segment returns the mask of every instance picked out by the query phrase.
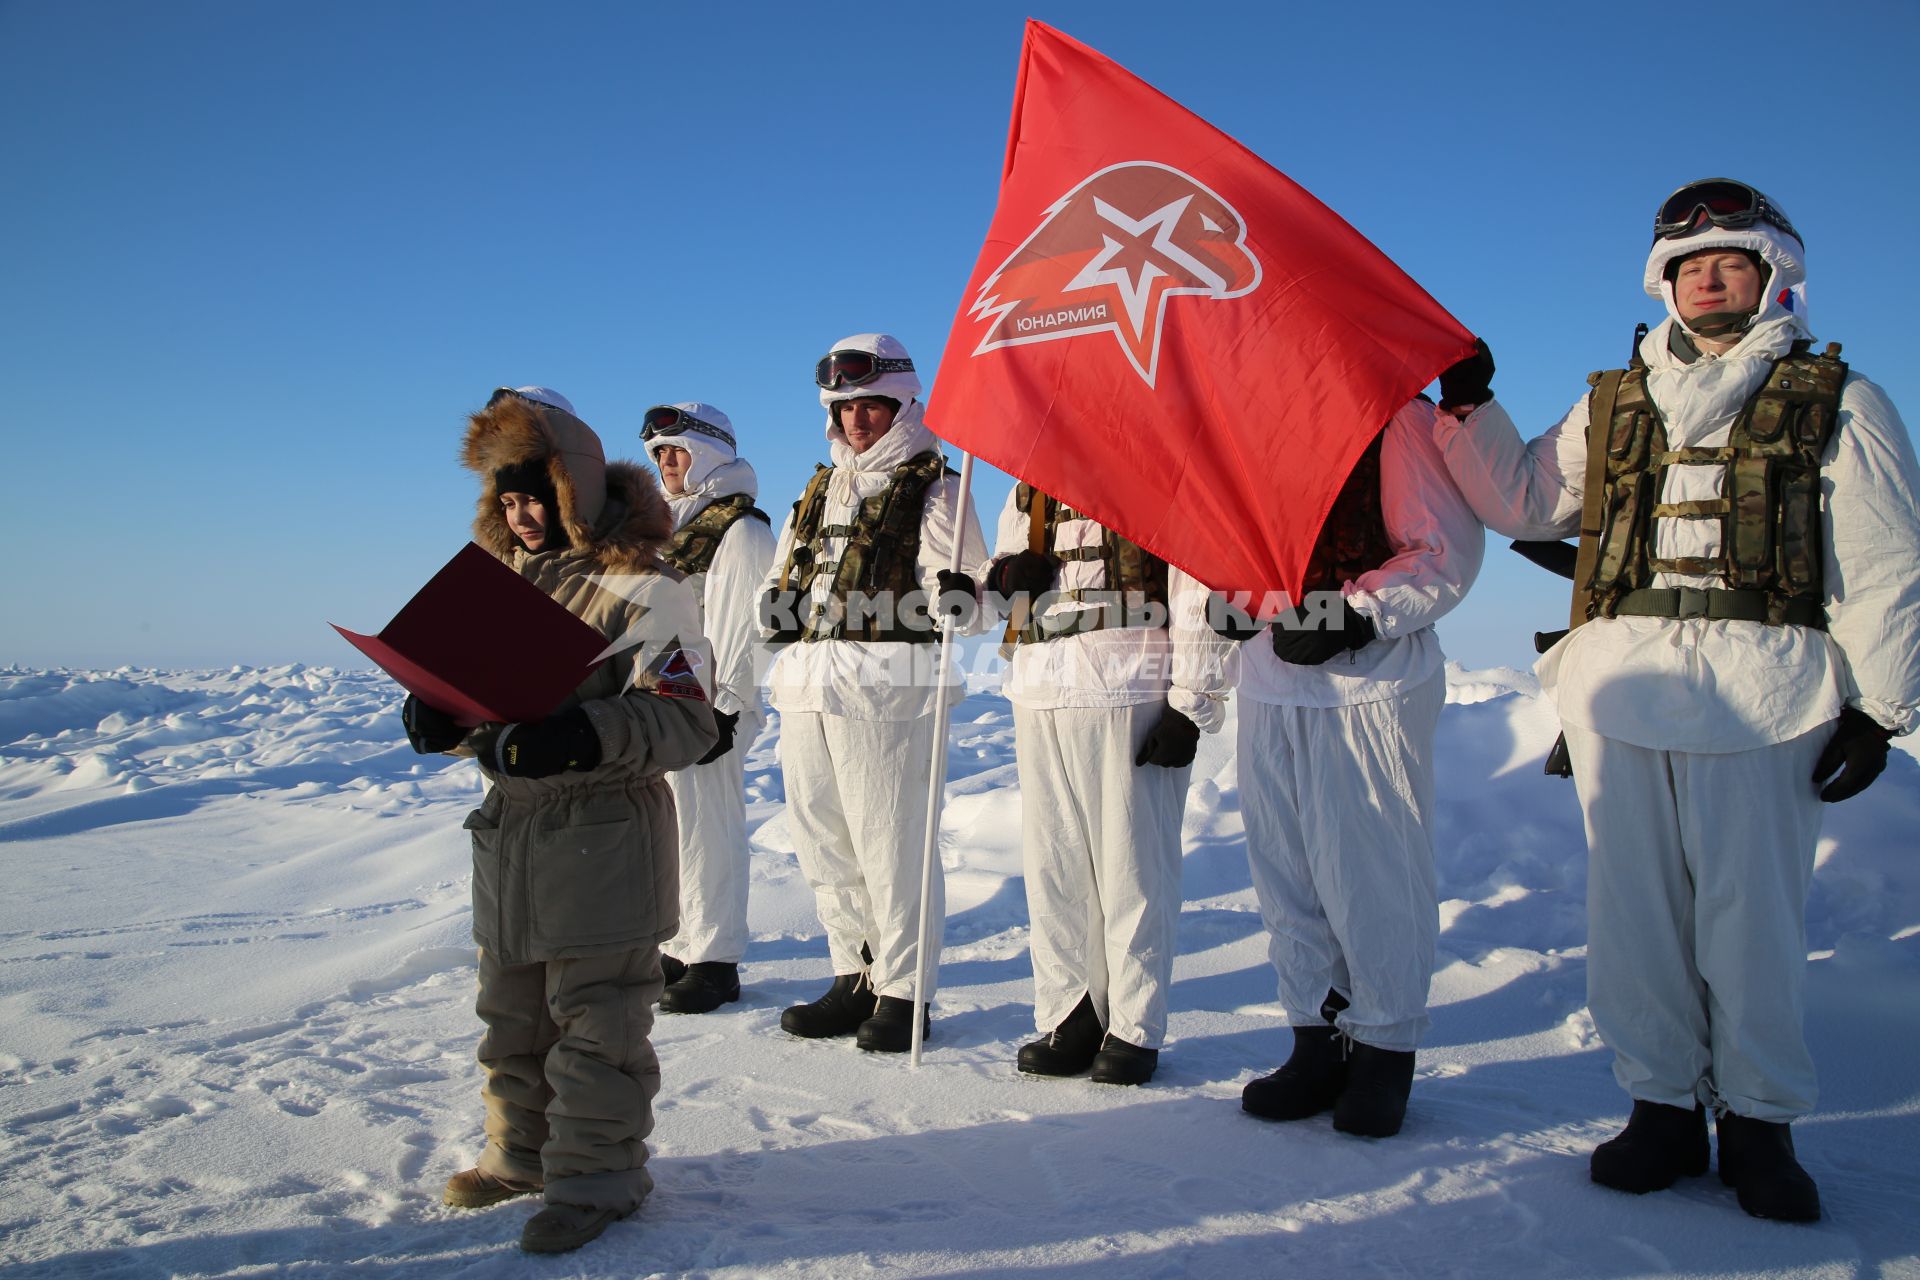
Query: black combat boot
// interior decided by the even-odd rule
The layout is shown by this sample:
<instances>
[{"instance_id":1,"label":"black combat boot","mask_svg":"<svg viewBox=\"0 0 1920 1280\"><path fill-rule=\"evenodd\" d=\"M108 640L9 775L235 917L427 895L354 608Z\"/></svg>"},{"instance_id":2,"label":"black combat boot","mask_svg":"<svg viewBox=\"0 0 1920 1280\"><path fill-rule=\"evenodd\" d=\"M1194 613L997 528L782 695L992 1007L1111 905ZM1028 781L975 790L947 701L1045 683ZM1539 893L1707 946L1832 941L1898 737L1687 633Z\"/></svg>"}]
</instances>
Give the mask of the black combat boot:
<instances>
[{"instance_id":1,"label":"black combat boot","mask_svg":"<svg viewBox=\"0 0 1920 1280\"><path fill-rule=\"evenodd\" d=\"M711 1012L725 1003L738 1001L741 992L737 964L729 962L697 962L686 967L681 977L666 988L659 1002L659 1007L666 1012L692 1014Z\"/></svg>"},{"instance_id":2,"label":"black combat boot","mask_svg":"<svg viewBox=\"0 0 1920 1280\"><path fill-rule=\"evenodd\" d=\"M854 1034L875 1012L875 996L865 971L859 973L836 975L832 985L824 995L814 1001L786 1009L781 1016L782 1030L804 1038L826 1038Z\"/></svg>"},{"instance_id":3,"label":"black combat boot","mask_svg":"<svg viewBox=\"0 0 1920 1280\"><path fill-rule=\"evenodd\" d=\"M1242 1105L1245 1112L1270 1120L1289 1121L1310 1117L1334 1106L1346 1084L1348 1073L1345 1041L1332 1026L1300 1026L1294 1028L1294 1048L1288 1060L1277 1071L1249 1082L1243 1089Z\"/></svg>"},{"instance_id":4,"label":"black combat boot","mask_svg":"<svg viewBox=\"0 0 1920 1280\"><path fill-rule=\"evenodd\" d=\"M1285 1064L1270 1075L1249 1082L1243 1090L1243 1111L1264 1118L1286 1121L1308 1117L1333 1107L1346 1082L1349 1043L1333 1026L1339 1012L1350 1006L1347 999L1331 988L1318 1011L1326 1026L1304 1024L1294 1027L1294 1050Z\"/></svg>"},{"instance_id":5,"label":"black combat boot","mask_svg":"<svg viewBox=\"0 0 1920 1280\"><path fill-rule=\"evenodd\" d=\"M685 976L688 966L682 961L663 953L661 957L664 981L669 986L675 984Z\"/></svg>"},{"instance_id":6,"label":"black combat boot","mask_svg":"<svg viewBox=\"0 0 1920 1280\"><path fill-rule=\"evenodd\" d=\"M1709 1155L1704 1108L1697 1106L1690 1110L1636 1098L1626 1127L1620 1134L1596 1147L1590 1159L1590 1177L1595 1183L1635 1194L1667 1189L1680 1177L1701 1175L1707 1171Z\"/></svg>"},{"instance_id":7,"label":"black combat boot","mask_svg":"<svg viewBox=\"0 0 1920 1280\"><path fill-rule=\"evenodd\" d=\"M1739 1205L1751 1216L1795 1222L1812 1222L1822 1217L1817 1184L1797 1162L1789 1124L1767 1122L1726 1113L1719 1116L1716 1125L1719 1141L1719 1175L1723 1183L1735 1188ZM1704 1127L1700 1141L1704 1148ZM1704 1151L1700 1170L1704 1171Z\"/></svg>"},{"instance_id":8,"label":"black combat boot","mask_svg":"<svg viewBox=\"0 0 1920 1280\"><path fill-rule=\"evenodd\" d=\"M1096 1083L1123 1085L1141 1085L1150 1081L1157 1067L1158 1050L1139 1047L1107 1033L1092 1061L1090 1079Z\"/></svg>"},{"instance_id":9,"label":"black combat boot","mask_svg":"<svg viewBox=\"0 0 1920 1280\"><path fill-rule=\"evenodd\" d=\"M860 1023L856 1038L857 1046L865 1051L896 1053L908 1052L911 1047L914 1000L897 997L878 997L871 1016ZM930 1032L930 1006L923 1011L923 1041Z\"/></svg>"},{"instance_id":10,"label":"black combat boot","mask_svg":"<svg viewBox=\"0 0 1920 1280\"><path fill-rule=\"evenodd\" d=\"M1386 1050L1348 1038L1346 1081L1334 1106L1333 1127L1341 1132L1370 1137L1389 1137L1402 1128L1415 1067L1414 1052Z\"/></svg>"},{"instance_id":11,"label":"black combat boot","mask_svg":"<svg viewBox=\"0 0 1920 1280\"><path fill-rule=\"evenodd\" d=\"M1104 1029L1095 1011L1091 996L1087 993L1061 1023L1045 1036L1020 1047L1016 1060L1017 1070L1023 1073L1057 1077L1075 1076L1089 1070L1100 1048Z\"/></svg>"}]
</instances>

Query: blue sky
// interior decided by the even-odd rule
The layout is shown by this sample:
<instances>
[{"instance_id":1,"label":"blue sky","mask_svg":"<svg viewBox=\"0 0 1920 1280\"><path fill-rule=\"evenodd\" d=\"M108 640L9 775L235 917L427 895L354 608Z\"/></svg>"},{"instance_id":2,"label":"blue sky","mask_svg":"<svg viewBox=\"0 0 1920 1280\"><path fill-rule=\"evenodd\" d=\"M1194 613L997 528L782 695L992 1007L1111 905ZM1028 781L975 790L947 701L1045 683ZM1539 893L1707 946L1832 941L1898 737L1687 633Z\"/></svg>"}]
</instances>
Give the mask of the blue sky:
<instances>
[{"instance_id":1,"label":"blue sky","mask_svg":"<svg viewBox=\"0 0 1920 1280\"><path fill-rule=\"evenodd\" d=\"M941 6L133 3L0 2L0 377L14 552L0 569L0 663L87 666L359 661L324 623L376 629L464 539L473 493L454 459L463 419L498 383L546 383L567 393L616 455L639 457L639 414L657 401L707 399L733 416L771 511L784 511L825 449L809 369L834 338L864 330L896 333L930 377L993 207L1024 17L1038 17L1101 50L1246 144L1348 218L1495 349L1500 396L1526 431L1544 429L1583 391L1586 372L1622 361L1634 322L1660 317L1638 286L1653 206L1682 181L1722 174L1751 180L1784 204L1808 240L1813 327L1915 416L1920 380L1913 354L1920 7L1909 3L1681 5L975 3ZM1471 665L1530 661L1529 635L1564 616L1564 587L1495 543L1475 595L1441 627L1449 653ZM975 492L990 515L1010 482L984 473Z\"/></svg>"}]
</instances>

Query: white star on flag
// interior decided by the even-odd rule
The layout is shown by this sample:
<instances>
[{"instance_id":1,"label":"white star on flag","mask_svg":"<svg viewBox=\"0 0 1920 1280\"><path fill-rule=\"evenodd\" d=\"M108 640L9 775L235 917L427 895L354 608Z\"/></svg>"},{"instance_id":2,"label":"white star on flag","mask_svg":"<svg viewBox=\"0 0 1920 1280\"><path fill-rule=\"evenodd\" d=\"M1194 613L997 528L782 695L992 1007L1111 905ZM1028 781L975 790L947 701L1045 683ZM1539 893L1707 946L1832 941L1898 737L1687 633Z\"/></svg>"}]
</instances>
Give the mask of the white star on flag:
<instances>
[{"instance_id":1,"label":"white star on flag","mask_svg":"<svg viewBox=\"0 0 1920 1280\"><path fill-rule=\"evenodd\" d=\"M1103 236L1104 248L1062 289L1062 293L1111 285L1119 292L1136 337L1142 337L1154 280L1171 275L1145 258L1149 252L1158 253L1207 284L1212 290L1225 291L1227 283L1218 272L1177 245L1171 237L1192 198L1188 194L1136 221L1097 196L1094 201L1095 213L1130 237L1126 243L1109 235ZM1140 251L1144 260L1136 278L1124 267L1110 268L1106 265L1129 247ZM1152 230L1152 243L1143 247L1139 241Z\"/></svg>"}]
</instances>

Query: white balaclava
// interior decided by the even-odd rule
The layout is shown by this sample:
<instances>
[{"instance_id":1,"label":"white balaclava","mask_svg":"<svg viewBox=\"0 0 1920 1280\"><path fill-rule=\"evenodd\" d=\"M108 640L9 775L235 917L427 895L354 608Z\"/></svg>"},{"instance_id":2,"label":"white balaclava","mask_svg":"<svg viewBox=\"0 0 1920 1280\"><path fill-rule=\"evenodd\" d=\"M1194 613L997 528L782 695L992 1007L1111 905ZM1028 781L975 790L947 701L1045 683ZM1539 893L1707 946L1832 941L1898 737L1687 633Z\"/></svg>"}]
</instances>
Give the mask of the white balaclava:
<instances>
[{"instance_id":1,"label":"white balaclava","mask_svg":"<svg viewBox=\"0 0 1920 1280\"><path fill-rule=\"evenodd\" d=\"M1803 245L1795 238L1767 221L1746 228L1720 228L1704 221L1700 230L1679 237L1655 239L1647 261L1643 281L1646 293L1662 300L1670 317L1687 333L1702 337L1679 316L1669 269L1680 260L1707 249L1744 250L1758 254L1771 273L1762 290L1760 304L1754 316L1736 332L1745 332L1783 315L1796 315L1803 327L1807 324L1806 279ZM1710 335L1723 338L1729 334Z\"/></svg>"},{"instance_id":2,"label":"white balaclava","mask_svg":"<svg viewBox=\"0 0 1920 1280\"><path fill-rule=\"evenodd\" d=\"M922 385L915 372L909 369L884 373L874 380L860 386L843 385L837 388L819 390L819 401L827 411L826 433L830 441L844 440L836 420L833 406L838 402L865 397L885 397L898 401L903 410L922 394ZM864 352L883 359L911 361L906 348L896 338L886 334L857 334L834 343L827 354L845 351Z\"/></svg>"}]
</instances>

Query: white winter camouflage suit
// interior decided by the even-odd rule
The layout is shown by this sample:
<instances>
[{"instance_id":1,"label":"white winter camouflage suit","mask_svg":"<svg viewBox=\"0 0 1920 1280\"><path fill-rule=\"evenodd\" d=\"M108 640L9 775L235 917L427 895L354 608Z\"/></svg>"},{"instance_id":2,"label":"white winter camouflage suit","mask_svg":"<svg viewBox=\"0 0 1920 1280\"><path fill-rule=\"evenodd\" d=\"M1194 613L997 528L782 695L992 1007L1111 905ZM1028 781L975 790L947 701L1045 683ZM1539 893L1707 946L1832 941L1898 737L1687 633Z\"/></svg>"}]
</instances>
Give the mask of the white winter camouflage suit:
<instances>
[{"instance_id":1,"label":"white winter camouflage suit","mask_svg":"<svg viewBox=\"0 0 1920 1280\"><path fill-rule=\"evenodd\" d=\"M1022 808L1023 867L1032 933L1036 1030L1057 1028L1086 994L1109 1033L1137 1047L1159 1049L1164 1041L1181 898L1182 818L1192 768L1133 763L1146 737L1169 707L1191 718L1204 733L1217 732L1225 718L1230 649L1206 624L1207 589L1176 568L1168 568L1169 614L1159 626L1121 626L1064 634L1086 604L1041 596L1041 628L1064 632L1015 649L1004 688L1013 706ZM1029 550L1030 520L1010 493L998 524L996 556ZM1104 566L1096 559L1062 562L1052 591L1107 590ZM1053 550L1100 545L1106 530L1090 519L1060 521Z\"/></svg>"},{"instance_id":2,"label":"white winter camouflage suit","mask_svg":"<svg viewBox=\"0 0 1920 1280\"><path fill-rule=\"evenodd\" d=\"M938 670L939 644L826 639L788 645L769 672L770 701L781 717L779 752L799 866L813 890L836 976L867 971L861 946L871 947L871 980L876 994L911 1000L919 951L921 862L927 814L936 686L943 682L956 700L963 690L958 669ZM940 444L923 422L918 379L911 372L886 374L866 386L822 392L833 468L822 524L851 523L861 501L886 489L893 468ZM937 597L937 572L948 567L962 491L955 477L943 474L927 491L920 526L919 583L930 599ZM832 416L831 403L860 396L886 396L902 402L890 431L862 454L855 454ZM933 869L925 1000L933 997L944 928L944 877L937 863ZM970 506L962 535L961 570L981 582L990 563L978 521ZM775 590L792 548L793 517L788 515L763 589ZM885 335L863 335L840 342L834 350L885 347L883 355L900 349ZM824 573L815 578L812 600L825 600L832 586ZM832 539L823 561L838 560L845 539Z\"/></svg>"},{"instance_id":3,"label":"white winter camouflage suit","mask_svg":"<svg viewBox=\"0 0 1920 1280\"><path fill-rule=\"evenodd\" d=\"M1376 626L1376 639L1317 666L1282 662L1264 631L1242 645L1237 753L1250 864L1290 1025L1323 1026L1321 1008L1330 990L1350 1001L1334 1023L1348 1038L1383 1050L1413 1051L1428 1024L1427 998L1435 956L1438 909L1430 830L1434 797L1434 740L1445 695L1444 657L1432 625L1462 600L1480 570L1484 532L1449 478L1431 438L1433 407L1418 399L1398 411L1385 429L1380 458L1382 515L1393 557L1344 585L1343 597Z\"/></svg>"},{"instance_id":4,"label":"white winter camouflage suit","mask_svg":"<svg viewBox=\"0 0 1920 1280\"><path fill-rule=\"evenodd\" d=\"M756 612L759 592L774 552L774 533L767 523L751 515L738 518L723 535L708 570L687 580L700 599L705 633L713 649L714 711L739 715L733 748L717 760L668 774L677 810L681 869L680 930L662 949L686 964L741 961L748 941L749 850L745 819L744 759L765 722L758 679L761 652ZM691 456L682 494L666 496L676 533L715 501L738 495L757 496L757 478L751 465L728 442L696 432L652 440L649 453L669 445L687 450ZM731 420L710 405L691 402L675 406L730 432Z\"/></svg>"},{"instance_id":5,"label":"white winter camouflage suit","mask_svg":"<svg viewBox=\"0 0 1920 1280\"><path fill-rule=\"evenodd\" d=\"M1689 1109L1699 1103L1765 1122L1789 1122L1815 1106L1817 1080L1801 1027L1806 948L1804 913L1822 810L1811 772L1844 705L1857 706L1885 728L1911 731L1920 694L1920 525L1914 499L1920 474L1905 427L1879 387L1850 373L1821 472L1826 630L1744 621L1625 616L1586 622L1541 659L1536 671L1561 716L1590 841L1588 995L1597 1030L1615 1054L1615 1077L1632 1098ZM1801 246L1764 224L1745 230L1708 230L1656 244L1645 274L1647 292L1665 299L1670 315L1639 346L1670 448L1723 446L1742 407L1796 338L1807 338ZM1497 401L1486 403L1460 423L1443 414L1435 427L1449 467L1477 513L1496 531L1523 539L1560 538L1578 532L1585 488L1590 401L1584 395L1560 422L1526 445ZM1672 330L1680 324L1664 269L1670 259L1714 246L1755 250L1773 271L1752 326L1732 350L1687 361L1671 349ZM1660 519L1653 530L1657 556L1716 557L1722 545L1718 521ZM1660 502L1719 497L1724 472L1716 465L1671 466ZM1660 573L1654 586L1725 587L1724 578Z\"/></svg>"},{"instance_id":6,"label":"white winter camouflage suit","mask_svg":"<svg viewBox=\"0 0 1920 1280\"><path fill-rule=\"evenodd\" d=\"M547 1201L632 1211L653 1186L645 1165L660 1066L648 1038L663 982L658 946L676 927L678 886L673 803L661 772L691 764L717 739L706 693L660 676L670 666L705 664L696 603L678 575L660 569L654 555L668 528L667 514L653 478L632 463L604 463L599 439L564 410L505 397L471 419L464 458L483 484L474 531L476 541L622 649L596 668L561 707L583 707L599 740L602 760L594 769L535 779L504 776L482 760L491 787L466 822L473 846L474 937L480 949L478 1013L487 1027L480 1046L488 1141L477 1167L496 1177L544 1185ZM545 459L570 545L529 554L507 528L492 477L501 466ZM471 736L456 752L469 755L480 739Z\"/></svg>"}]
</instances>

